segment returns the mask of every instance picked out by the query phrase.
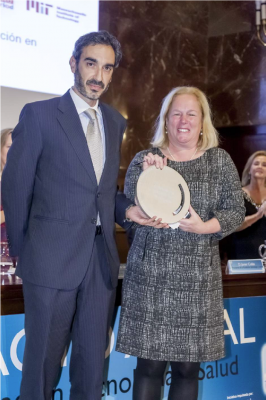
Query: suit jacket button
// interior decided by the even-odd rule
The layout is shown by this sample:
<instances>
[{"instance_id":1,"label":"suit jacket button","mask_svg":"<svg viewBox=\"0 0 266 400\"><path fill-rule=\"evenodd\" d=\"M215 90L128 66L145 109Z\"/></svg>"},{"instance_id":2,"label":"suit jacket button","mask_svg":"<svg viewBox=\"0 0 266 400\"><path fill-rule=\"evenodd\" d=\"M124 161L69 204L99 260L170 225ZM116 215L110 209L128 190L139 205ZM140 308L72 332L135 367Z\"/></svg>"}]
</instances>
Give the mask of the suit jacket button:
<instances>
[{"instance_id":1,"label":"suit jacket button","mask_svg":"<svg viewBox=\"0 0 266 400\"><path fill-rule=\"evenodd\" d=\"M96 218L91 218L91 222L92 224L96 224L97 221Z\"/></svg>"}]
</instances>

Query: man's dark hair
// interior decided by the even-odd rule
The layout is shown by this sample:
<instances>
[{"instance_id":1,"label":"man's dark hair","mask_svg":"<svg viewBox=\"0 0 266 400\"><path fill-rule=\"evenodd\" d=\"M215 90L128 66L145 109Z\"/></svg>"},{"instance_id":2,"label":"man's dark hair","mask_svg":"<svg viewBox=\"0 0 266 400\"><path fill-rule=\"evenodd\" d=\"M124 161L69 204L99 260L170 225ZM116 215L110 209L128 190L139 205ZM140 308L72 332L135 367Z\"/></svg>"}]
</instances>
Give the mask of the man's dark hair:
<instances>
[{"instance_id":1,"label":"man's dark hair","mask_svg":"<svg viewBox=\"0 0 266 400\"><path fill-rule=\"evenodd\" d=\"M91 45L105 45L110 46L113 48L115 55L115 68L118 67L120 61L122 57L121 45L117 39L107 31L102 30L97 32L92 32L82 36L76 41L73 53L73 55L78 64L84 47Z\"/></svg>"}]
</instances>

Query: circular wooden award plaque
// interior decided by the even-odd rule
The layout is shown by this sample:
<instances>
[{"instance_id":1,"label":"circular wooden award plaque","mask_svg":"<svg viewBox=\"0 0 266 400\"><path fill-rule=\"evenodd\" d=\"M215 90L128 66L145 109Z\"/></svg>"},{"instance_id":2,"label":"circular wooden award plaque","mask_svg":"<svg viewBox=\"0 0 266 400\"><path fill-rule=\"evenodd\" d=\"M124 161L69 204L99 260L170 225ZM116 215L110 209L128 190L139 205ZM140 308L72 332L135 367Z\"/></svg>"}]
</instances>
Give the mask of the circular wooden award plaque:
<instances>
[{"instance_id":1,"label":"circular wooden award plaque","mask_svg":"<svg viewBox=\"0 0 266 400\"><path fill-rule=\"evenodd\" d=\"M136 194L137 203L145 213L149 217L157 216L158 218L162 218L162 222L172 224L179 221L187 215L190 203L190 193L187 184L181 175L172 168L165 166L162 170L152 166L142 172L137 183Z\"/></svg>"}]
</instances>

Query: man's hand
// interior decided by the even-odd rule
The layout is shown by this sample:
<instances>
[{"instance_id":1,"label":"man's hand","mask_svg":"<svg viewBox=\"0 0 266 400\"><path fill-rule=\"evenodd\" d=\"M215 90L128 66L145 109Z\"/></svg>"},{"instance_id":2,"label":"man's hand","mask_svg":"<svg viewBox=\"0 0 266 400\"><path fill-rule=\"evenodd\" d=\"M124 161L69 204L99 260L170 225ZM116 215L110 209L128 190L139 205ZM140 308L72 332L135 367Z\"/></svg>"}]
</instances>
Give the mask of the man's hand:
<instances>
[{"instance_id":1,"label":"man's hand","mask_svg":"<svg viewBox=\"0 0 266 400\"><path fill-rule=\"evenodd\" d=\"M150 166L155 165L157 169L163 169L163 167L167 165L167 157L162 158L162 157L156 154L148 153L149 154L144 157L143 168L143 170L145 170L150 167Z\"/></svg>"},{"instance_id":2,"label":"man's hand","mask_svg":"<svg viewBox=\"0 0 266 400\"><path fill-rule=\"evenodd\" d=\"M166 223L162 223L162 218L156 219L157 217L155 216L151 218L148 218L145 213L141 210L139 206L133 206L126 211L126 218L128 218L137 223L141 225L150 226L154 227L155 228L169 228L169 225Z\"/></svg>"}]
</instances>

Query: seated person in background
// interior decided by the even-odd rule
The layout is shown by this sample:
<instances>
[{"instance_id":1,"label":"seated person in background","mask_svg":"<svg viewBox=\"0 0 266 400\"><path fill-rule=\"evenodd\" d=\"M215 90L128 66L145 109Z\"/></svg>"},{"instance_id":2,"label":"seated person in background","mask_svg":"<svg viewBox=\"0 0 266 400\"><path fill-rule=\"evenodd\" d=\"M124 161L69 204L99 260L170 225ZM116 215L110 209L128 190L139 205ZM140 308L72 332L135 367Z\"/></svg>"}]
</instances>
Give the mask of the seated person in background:
<instances>
[{"instance_id":1,"label":"seated person in background","mask_svg":"<svg viewBox=\"0 0 266 400\"><path fill-rule=\"evenodd\" d=\"M243 223L236 232L231 235L231 242L227 254L229 259L255 259L259 258L258 248L266 238L266 151L263 150L257 151L250 156L244 168L242 176L242 188L244 196L246 211L246 216Z\"/></svg>"},{"instance_id":2,"label":"seated person in background","mask_svg":"<svg viewBox=\"0 0 266 400\"><path fill-rule=\"evenodd\" d=\"M7 128L1 130L1 179L2 177L2 172L6 163L7 154L12 143L12 138L11 134L13 129L9 128ZM5 241L7 240L6 235L5 221L5 217L4 212L2 208L2 200L1 202L1 241Z\"/></svg>"}]
</instances>

